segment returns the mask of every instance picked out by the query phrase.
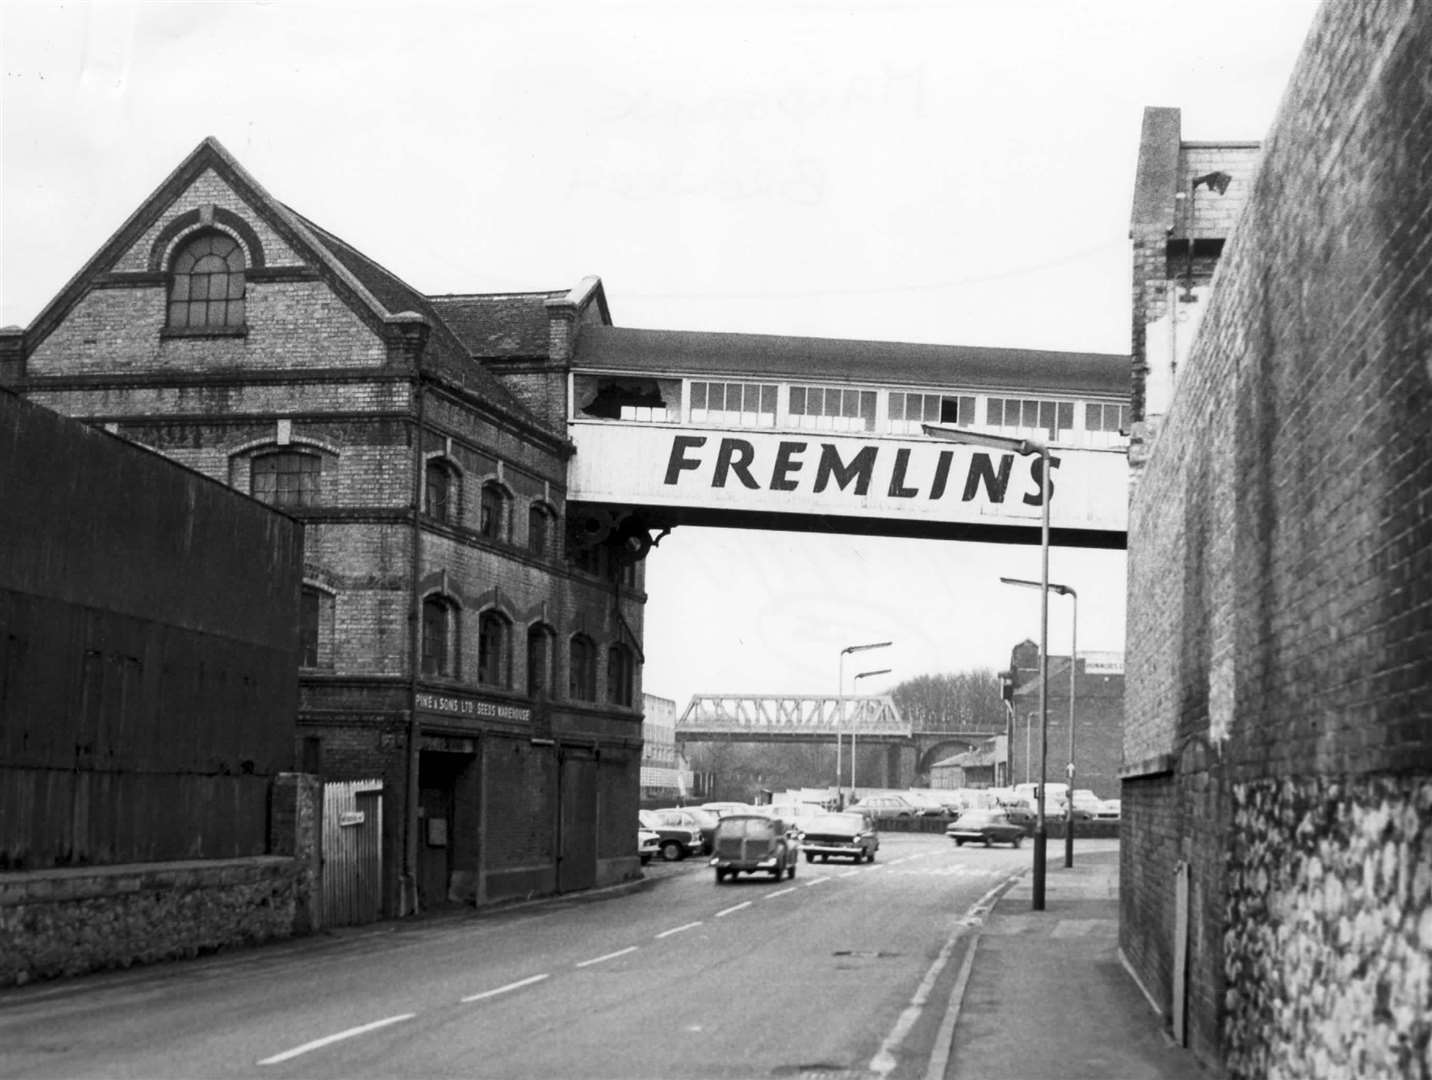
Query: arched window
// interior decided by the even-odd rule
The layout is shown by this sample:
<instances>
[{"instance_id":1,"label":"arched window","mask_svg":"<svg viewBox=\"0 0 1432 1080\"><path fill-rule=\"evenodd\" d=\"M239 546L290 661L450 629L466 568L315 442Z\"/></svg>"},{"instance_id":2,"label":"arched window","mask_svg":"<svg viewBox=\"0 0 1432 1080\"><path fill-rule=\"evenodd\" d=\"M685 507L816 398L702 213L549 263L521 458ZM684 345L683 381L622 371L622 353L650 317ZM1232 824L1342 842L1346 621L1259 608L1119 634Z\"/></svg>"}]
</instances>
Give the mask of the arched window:
<instances>
[{"instance_id":1,"label":"arched window","mask_svg":"<svg viewBox=\"0 0 1432 1080\"><path fill-rule=\"evenodd\" d=\"M250 491L254 497L275 506L312 506L319 502L321 467L321 459L317 454L292 450L280 450L257 455L251 460Z\"/></svg>"},{"instance_id":2,"label":"arched window","mask_svg":"<svg viewBox=\"0 0 1432 1080\"><path fill-rule=\"evenodd\" d=\"M632 651L623 644L615 644L609 648L607 658L607 695L609 702L628 707L632 705L634 693L634 660Z\"/></svg>"},{"instance_id":3,"label":"arched window","mask_svg":"<svg viewBox=\"0 0 1432 1080\"><path fill-rule=\"evenodd\" d=\"M172 330L195 332L232 330L243 328L245 320L245 262L243 249L236 240L221 231L204 232L188 242L178 252L172 261L167 326Z\"/></svg>"},{"instance_id":4,"label":"arched window","mask_svg":"<svg viewBox=\"0 0 1432 1080\"><path fill-rule=\"evenodd\" d=\"M485 537L496 540L506 539L508 533L507 492L498 482L491 481L483 485L481 494L479 532Z\"/></svg>"},{"instance_id":5,"label":"arched window","mask_svg":"<svg viewBox=\"0 0 1432 1080\"><path fill-rule=\"evenodd\" d=\"M425 471L424 500L424 511L430 517L443 523L456 524L459 520L461 488L461 475L450 463L439 458L428 459Z\"/></svg>"},{"instance_id":6,"label":"arched window","mask_svg":"<svg viewBox=\"0 0 1432 1080\"><path fill-rule=\"evenodd\" d=\"M511 622L500 612L490 610L482 613L479 622L478 664L477 681L482 684L505 688L510 685L511 660L510 656Z\"/></svg>"},{"instance_id":7,"label":"arched window","mask_svg":"<svg viewBox=\"0 0 1432 1080\"><path fill-rule=\"evenodd\" d=\"M535 503L529 508L528 519L528 549L531 554L538 557L548 556L552 533L552 513L544 504Z\"/></svg>"},{"instance_id":8,"label":"arched window","mask_svg":"<svg viewBox=\"0 0 1432 1080\"><path fill-rule=\"evenodd\" d=\"M571 639L569 649L569 696L572 700L596 702L596 647L592 639L581 633Z\"/></svg>"},{"instance_id":9,"label":"arched window","mask_svg":"<svg viewBox=\"0 0 1432 1080\"><path fill-rule=\"evenodd\" d=\"M553 645L555 635L551 627L541 624L536 624L529 629L527 636L527 692L530 697L535 697L544 692L550 693L553 689L552 668L554 653Z\"/></svg>"},{"instance_id":10,"label":"arched window","mask_svg":"<svg viewBox=\"0 0 1432 1080\"><path fill-rule=\"evenodd\" d=\"M423 674L443 676L456 676L458 672L456 660L458 640L457 606L450 600L441 596L430 596L423 601L421 666Z\"/></svg>"}]
</instances>

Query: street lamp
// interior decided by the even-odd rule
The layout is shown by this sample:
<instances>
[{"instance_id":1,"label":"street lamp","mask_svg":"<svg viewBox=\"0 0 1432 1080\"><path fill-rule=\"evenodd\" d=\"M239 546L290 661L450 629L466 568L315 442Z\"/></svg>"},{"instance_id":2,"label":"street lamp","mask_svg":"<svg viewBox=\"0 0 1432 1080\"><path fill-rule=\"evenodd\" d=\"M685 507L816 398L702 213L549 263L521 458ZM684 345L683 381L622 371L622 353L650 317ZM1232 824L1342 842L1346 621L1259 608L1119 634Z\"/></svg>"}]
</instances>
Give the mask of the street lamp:
<instances>
[{"instance_id":1,"label":"street lamp","mask_svg":"<svg viewBox=\"0 0 1432 1080\"><path fill-rule=\"evenodd\" d=\"M837 755L835 775L836 800L840 800L841 774L841 735L845 720L845 711L843 665L847 654L888 647L894 643L888 641L848 646L842 649L839 656L838 679L838 701L839 709L837 721L836 742Z\"/></svg>"},{"instance_id":2,"label":"street lamp","mask_svg":"<svg viewBox=\"0 0 1432 1080\"><path fill-rule=\"evenodd\" d=\"M850 756L850 776L851 798L853 802L856 796L856 730L852 724ZM854 692L860 679L868 677L881 675L890 673L892 669L888 668L864 672L854 675L852 682L852 691Z\"/></svg>"},{"instance_id":3,"label":"street lamp","mask_svg":"<svg viewBox=\"0 0 1432 1080\"><path fill-rule=\"evenodd\" d=\"M1069 703L1069 715L1067 781L1067 815L1065 833L1065 867L1073 867L1073 795L1075 775L1075 703L1077 664L1077 592L1073 587L1048 582L1048 590L1071 597L1072 603ZM1001 583L1040 589L1041 583L1029 580L1001 577Z\"/></svg>"},{"instance_id":4,"label":"street lamp","mask_svg":"<svg viewBox=\"0 0 1432 1080\"><path fill-rule=\"evenodd\" d=\"M928 436L967 445L972 445L1039 457L1041 521L1041 584L1040 697L1041 730L1039 784L1037 791L1032 880L1032 910L1044 910L1047 836L1045 801L1047 750L1047 685L1048 587L1050 539L1050 451L1046 444L1032 439L991 434L946 425L922 424L922 431Z\"/></svg>"}]
</instances>

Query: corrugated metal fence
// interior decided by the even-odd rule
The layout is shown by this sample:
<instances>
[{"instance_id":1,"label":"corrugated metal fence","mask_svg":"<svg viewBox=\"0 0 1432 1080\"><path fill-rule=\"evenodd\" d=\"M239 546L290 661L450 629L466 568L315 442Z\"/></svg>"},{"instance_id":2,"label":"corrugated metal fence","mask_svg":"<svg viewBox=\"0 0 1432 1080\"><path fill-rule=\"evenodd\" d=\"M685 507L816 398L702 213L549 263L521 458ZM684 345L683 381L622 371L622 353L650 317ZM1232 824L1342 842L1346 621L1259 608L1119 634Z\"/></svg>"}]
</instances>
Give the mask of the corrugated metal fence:
<instances>
[{"instance_id":1,"label":"corrugated metal fence","mask_svg":"<svg viewBox=\"0 0 1432 1080\"><path fill-rule=\"evenodd\" d=\"M356 925L374 921L379 917L382 878L381 851L382 824L381 815L383 784L380 779L324 783L322 899L323 907L322 926Z\"/></svg>"}]
</instances>

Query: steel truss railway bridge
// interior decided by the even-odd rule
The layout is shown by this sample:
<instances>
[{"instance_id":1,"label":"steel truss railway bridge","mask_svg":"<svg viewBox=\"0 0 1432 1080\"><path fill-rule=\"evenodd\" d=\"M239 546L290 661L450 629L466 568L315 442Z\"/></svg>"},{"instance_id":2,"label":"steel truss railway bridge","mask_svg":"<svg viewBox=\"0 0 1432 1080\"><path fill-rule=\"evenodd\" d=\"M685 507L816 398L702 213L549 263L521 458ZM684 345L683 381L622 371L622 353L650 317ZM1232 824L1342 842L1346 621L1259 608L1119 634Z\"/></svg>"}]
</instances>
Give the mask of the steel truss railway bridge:
<instances>
[{"instance_id":1,"label":"steel truss railway bridge","mask_svg":"<svg viewBox=\"0 0 1432 1080\"><path fill-rule=\"evenodd\" d=\"M858 748L881 747L881 782L870 786L897 788L915 786L935 762L981 745L992 736L1005 734L1004 722L969 725L965 730L917 731L901 714L891 695L807 695L713 694L693 696L678 720L675 733L678 744L698 742L794 742L835 744L837 734L849 748L852 735Z\"/></svg>"}]
</instances>

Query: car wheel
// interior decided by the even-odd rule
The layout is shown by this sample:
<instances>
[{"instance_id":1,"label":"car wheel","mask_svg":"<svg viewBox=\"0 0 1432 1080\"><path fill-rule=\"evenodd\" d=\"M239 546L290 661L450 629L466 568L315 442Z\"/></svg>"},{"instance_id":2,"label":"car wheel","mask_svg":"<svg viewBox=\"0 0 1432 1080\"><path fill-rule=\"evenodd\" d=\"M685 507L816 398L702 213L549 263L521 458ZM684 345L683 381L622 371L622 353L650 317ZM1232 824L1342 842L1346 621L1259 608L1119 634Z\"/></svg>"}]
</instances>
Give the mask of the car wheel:
<instances>
[{"instance_id":1,"label":"car wheel","mask_svg":"<svg viewBox=\"0 0 1432 1080\"><path fill-rule=\"evenodd\" d=\"M784 875L785 871L785 867L784 864L778 864L776 867L772 868L770 872L771 876L774 881L780 881Z\"/></svg>"},{"instance_id":2,"label":"car wheel","mask_svg":"<svg viewBox=\"0 0 1432 1080\"><path fill-rule=\"evenodd\" d=\"M1013 848L1019 848L1022 843L1022 837L1017 835L1011 841Z\"/></svg>"},{"instance_id":3,"label":"car wheel","mask_svg":"<svg viewBox=\"0 0 1432 1080\"><path fill-rule=\"evenodd\" d=\"M663 860L668 861L677 861L685 857L685 850L683 845L679 842L674 840L665 842L660 849Z\"/></svg>"},{"instance_id":4,"label":"car wheel","mask_svg":"<svg viewBox=\"0 0 1432 1080\"><path fill-rule=\"evenodd\" d=\"M955 843L957 847L962 847L965 841L961 838L955 838Z\"/></svg>"},{"instance_id":5,"label":"car wheel","mask_svg":"<svg viewBox=\"0 0 1432 1080\"><path fill-rule=\"evenodd\" d=\"M726 871L719 868L715 869L715 881L718 886L724 883L726 878Z\"/></svg>"},{"instance_id":6,"label":"car wheel","mask_svg":"<svg viewBox=\"0 0 1432 1080\"><path fill-rule=\"evenodd\" d=\"M651 860L651 854L644 854L640 856L640 861L641 865L645 866L649 864Z\"/></svg>"},{"instance_id":7,"label":"car wheel","mask_svg":"<svg viewBox=\"0 0 1432 1080\"><path fill-rule=\"evenodd\" d=\"M983 838L984 846L988 848L992 846L992 839L987 835Z\"/></svg>"},{"instance_id":8,"label":"car wheel","mask_svg":"<svg viewBox=\"0 0 1432 1080\"><path fill-rule=\"evenodd\" d=\"M870 849L868 852L866 857L868 862L873 864L876 860L876 853L875 849Z\"/></svg>"},{"instance_id":9,"label":"car wheel","mask_svg":"<svg viewBox=\"0 0 1432 1080\"><path fill-rule=\"evenodd\" d=\"M795 878L798 864L796 860L792 860L788 868L788 877L793 880Z\"/></svg>"},{"instance_id":10,"label":"car wheel","mask_svg":"<svg viewBox=\"0 0 1432 1080\"><path fill-rule=\"evenodd\" d=\"M829 855L825 854L821 854L821 861L823 864L828 862Z\"/></svg>"},{"instance_id":11,"label":"car wheel","mask_svg":"<svg viewBox=\"0 0 1432 1080\"><path fill-rule=\"evenodd\" d=\"M806 861L809 863L814 863L815 859L815 854L808 851L805 855Z\"/></svg>"}]
</instances>

